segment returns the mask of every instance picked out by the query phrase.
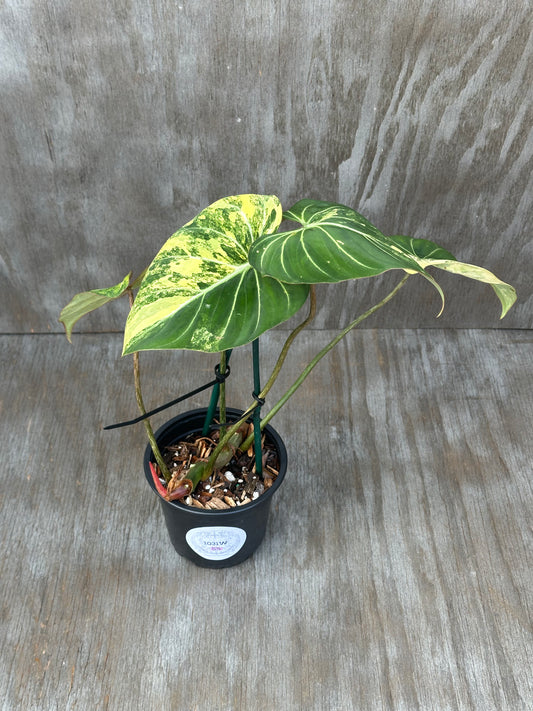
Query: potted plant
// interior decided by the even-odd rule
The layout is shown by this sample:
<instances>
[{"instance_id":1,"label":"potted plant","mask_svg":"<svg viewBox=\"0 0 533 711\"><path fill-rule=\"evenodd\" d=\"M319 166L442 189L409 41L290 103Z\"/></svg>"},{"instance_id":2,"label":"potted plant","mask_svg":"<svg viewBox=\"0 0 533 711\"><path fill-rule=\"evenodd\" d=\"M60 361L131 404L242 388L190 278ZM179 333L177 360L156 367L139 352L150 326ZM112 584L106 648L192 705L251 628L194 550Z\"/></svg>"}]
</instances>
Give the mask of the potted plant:
<instances>
[{"instance_id":1,"label":"potted plant","mask_svg":"<svg viewBox=\"0 0 533 711\"><path fill-rule=\"evenodd\" d=\"M401 236L386 236L355 210L336 203L303 199L284 213L277 196L252 194L226 197L207 207L167 240L148 268L134 281L129 274L116 286L77 294L59 315L70 341L74 324L87 313L123 295L128 295L131 308L125 325L123 355L132 354L136 397L142 419L149 439L144 462L147 479L161 501L170 537L177 551L200 565L217 568L241 562L253 552L263 537L271 499L286 471L286 453L282 440L269 423L322 358L352 329L391 300L412 276L419 275L428 280L438 292L444 307L444 294L427 267L434 267L490 284L501 303L503 318L516 299L515 290L485 269L456 260L454 256L431 241ZM312 320L316 309L314 285L375 276L394 268L404 275L390 293L342 329L330 343L316 354L284 395L263 416L260 411L297 334ZM209 406L201 411L188 412L170 421L154 434L141 396L139 356L141 350L188 349L219 354L215 380L194 390L212 388ZM225 385L232 349L252 343L251 403L245 413L226 408ZM289 334L268 381L260 383L259 336L293 316L307 301L309 310L303 322ZM185 394L170 405L189 397Z\"/></svg>"}]
</instances>

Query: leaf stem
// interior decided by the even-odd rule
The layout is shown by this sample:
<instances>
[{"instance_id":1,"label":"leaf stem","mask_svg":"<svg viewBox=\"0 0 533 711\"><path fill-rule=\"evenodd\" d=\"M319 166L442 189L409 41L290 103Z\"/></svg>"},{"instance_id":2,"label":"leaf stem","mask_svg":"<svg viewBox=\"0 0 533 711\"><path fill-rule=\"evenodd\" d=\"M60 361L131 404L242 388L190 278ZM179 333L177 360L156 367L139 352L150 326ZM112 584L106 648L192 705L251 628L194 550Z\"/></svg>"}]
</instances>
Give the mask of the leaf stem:
<instances>
[{"instance_id":1,"label":"leaf stem","mask_svg":"<svg viewBox=\"0 0 533 711\"><path fill-rule=\"evenodd\" d=\"M156 440L155 435L151 426L149 419L144 419L143 422L155 459L166 482L170 481L171 475L164 461ZM146 411L142 395L141 384L140 371L139 352L133 352L133 361L134 381L136 398L139 409L142 415L146 415ZM128 287L128 293L130 308L133 304L134 299L132 287Z\"/></svg>"},{"instance_id":2,"label":"leaf stem","mask_svg":"<svg viewBox=\"0 0 533 711\"><path fill-rule=\"evenodd\" d=\"M308 314L304 321L297 326L289 335L286 340L272 373L267 382L259 394L259 398L263 399L269 391L274 383L281 369L290 347L297 335L314 319L316 312L316 294L314 285L310 286L310 301ZM231 437L248 418L253 411L259 404L255 400L244 413L243 416L228 429L224 437L220 439L218 445L212 453L208 464L211 469L216 459ZM246 440L247 444L246 450L252 443L253 439L253 435Z\"/></svg>"},{"instance_id":3,"label":"leaf stem","mask_svg":"<svg viewBox=\"0 0 533 711\"><path fill-rule=\"evenodd\" d=\"M388 295L349 324L313 358L293 384L273 407L261 422L261 430L265 427L272 418L290 398L324 356L336 346L338 342L354 328L390 301L405 284L410 275L406 274ZM311 287L310 311L308 317L290 334L285 343L272 374L258 397L262 398L269 391L277 377L291 345L295 338L300 332L314 317L316 309L315 290ZM258 405L256 400L244 413L242 417L229 428L212 453L206 467L206 474L208 477L214 467L214 463L218 455L226 445L230 438L246 420ZM253 441L253 433L238 447L243 451L249 448Z\"/></svg>"},{"instance_id":4,"label":"leaf stem","mask_svg":"<svg viewBox=\"0 0 533 711\"><path fill-rule=\"evenodd\" d=\"M313 358L293 384L272 408L261 422L261 428L263 429L295 392L322 358L331 350L354 328L390 301L405 284L410 275L406 274L402 279L394 288L391 292L378 303L359 316L350 323ZM250 436L242 445L243 450L249 444Z\"/></svg>"},{"instance_id":5,"label":"leaf stem","mask_svg":"<svg viewBox=\"0 0 533 711\"><path fill-rule=\"evenodd\" d=\"M259 397L264 398L271 388L276 380L279 374L293 342L300 332L309 325L315 317L316 313L316 290L314 285L311 285L309 294L310 298L308 315L305 320L298 325L289 335L286 340L271 374L267 382L261 392Z\"/></svg>"}]
</instances>

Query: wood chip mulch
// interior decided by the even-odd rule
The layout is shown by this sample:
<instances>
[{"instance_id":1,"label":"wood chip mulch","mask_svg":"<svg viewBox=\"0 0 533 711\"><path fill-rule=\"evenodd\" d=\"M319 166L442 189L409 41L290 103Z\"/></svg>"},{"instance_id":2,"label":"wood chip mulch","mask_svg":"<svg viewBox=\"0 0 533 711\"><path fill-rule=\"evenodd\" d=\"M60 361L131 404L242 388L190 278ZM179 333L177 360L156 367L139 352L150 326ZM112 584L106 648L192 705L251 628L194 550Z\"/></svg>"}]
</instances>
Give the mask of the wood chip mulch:
<instances>
[{"instance_id":1,"label":"wood chip mulch","mask_svg":"<svg viewBox=\"0 0 533 711\"><path fill-rule=\"evenodd\" d=\"M184 504L201 509L222 510L244 505L252 502L274 483L279 471L278 455L273 445L262 435L262 454L263 473L261 477L256 474L256 466L253 445L245 453L237 449L229 463L219 470L215 470L207 480L200 482L192 494L180 500ZM218 442L219 434L216 430L206 437L196 435L174 445L167 447L163 455L170 472L173 476L169 486L169 491L186 475L187 469L198 460L207 460Z\"/></svg>"}]
</instances>

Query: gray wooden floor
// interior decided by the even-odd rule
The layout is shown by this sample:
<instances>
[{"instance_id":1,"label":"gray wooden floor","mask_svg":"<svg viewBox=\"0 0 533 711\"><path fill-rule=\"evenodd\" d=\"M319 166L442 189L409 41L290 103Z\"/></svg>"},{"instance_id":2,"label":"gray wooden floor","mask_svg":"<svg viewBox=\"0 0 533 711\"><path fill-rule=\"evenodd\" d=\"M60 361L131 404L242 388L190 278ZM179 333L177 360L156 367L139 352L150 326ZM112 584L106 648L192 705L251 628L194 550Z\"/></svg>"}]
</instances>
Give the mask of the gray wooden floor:
<instances>
[{"instance_id":1,"label":"gray wooden floor","mask_svg":"<svg viewBox=\"0 0 533 711\"><path fill-rule=\"evenodd\" d=\"M238 567L210 572L180 558L168 547L158 504L144 482L140 461L144 446L143 426L103 433L100 426L135 414L129 359L120 359L119 335L78 335L70 347L60 335L1 337L2 472L1 477L1 634L0 703L3 710L81 709L199 711L455 710L514 711L533 708L532 588L533 336L530 331L364 330L354 333L328 357L274 422L289 447L289 474L274 502L267 538L254 557ZM212 378L213 358L190 354L150 354L144 359L146 403L154 406ZM282 376L286 385L328 333L311 331L298 340L294 362ZM263 340L264 361L271 364L284 335L278 331ZM250 398L232 383L231 404L244 407ZM245 348L233 353L233 373L248 355ZM204 405L206 399L199 395L190 405Z\"/></svg>"}]
</instances>

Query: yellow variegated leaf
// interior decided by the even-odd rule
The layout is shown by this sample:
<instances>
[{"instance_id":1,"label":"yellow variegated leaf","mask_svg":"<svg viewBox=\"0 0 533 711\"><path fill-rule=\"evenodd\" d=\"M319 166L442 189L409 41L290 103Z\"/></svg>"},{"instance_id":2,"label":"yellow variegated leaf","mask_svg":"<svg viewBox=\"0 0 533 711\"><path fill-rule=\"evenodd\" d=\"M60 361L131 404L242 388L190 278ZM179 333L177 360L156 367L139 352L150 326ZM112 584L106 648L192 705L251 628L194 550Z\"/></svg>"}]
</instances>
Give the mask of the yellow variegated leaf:
<instances>
[{"instance_id":1,"label":"yellow variegated leaf","mask_svg":"<svg viewBox=\"0 0 533 711\"><path fill-rule=\"evenodd\" d=\"M262 273L292 284L305 283L330 283L373 276L392 269L399 269L411 273L418 273L429 281L438 290L444 308L444 295L440 286L426 268L433 266L491 284L502 305L502 317L506 313L516 298L513 287L502 282L487 270L458 262L453 255L438 245L428 240L401 236L386 236L355 210L339 204L305 199L300 201L284 214L287 219L298 222L302 225L289 231L263 236L252 244L249 255L250 263Z\"/></svg>"},{"instance_id":2,"label":"yellow variegated leaf","mask_svg":"<svg viewBox=\"0 0 533 711\"><path fill-rule=\"evenodd\" d=\"M69 303L65 306L61 312L59 320L64 326L68 340L71 341L72 330L75 324L80 318L115 299L123 295L128 287L131 274L130 273L118 284L112 287L93 290L76 294Z\"/></svg>"},{"instance_id":3,"label":"yellow variegated leaf","mask_svg":"<svg viewBox=\"0 0 533 711\"><path fill-rule=\"evenodd\" d=\"M212 204L169 238L148 269L127 321L124 340L124 353L155 349L190 349L210 352L219 351L247 343L262 333L292 316L302 305L307 297L307 285L290 285L257 273L248 263L248 252L253 242L259 237L276 231L282 218L282 209L278 197L249 194L224 198Z\"/></svg>"},{"instance_id":4,"label":"yellow variegated leaf","mask_svg":"<svg viewBox=\"0 0 533 711\"><path fill-rule=\"evenodd\" d=\"M452 273L461 275L490 285L501 302L502 309L500 318L504 317L516 300L517 296L514 287L498 279L493 273L486 269L478 266L453 260L425 260L427 264Z\"/></svg>"}]
</instances>

